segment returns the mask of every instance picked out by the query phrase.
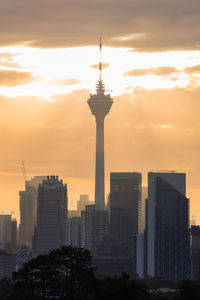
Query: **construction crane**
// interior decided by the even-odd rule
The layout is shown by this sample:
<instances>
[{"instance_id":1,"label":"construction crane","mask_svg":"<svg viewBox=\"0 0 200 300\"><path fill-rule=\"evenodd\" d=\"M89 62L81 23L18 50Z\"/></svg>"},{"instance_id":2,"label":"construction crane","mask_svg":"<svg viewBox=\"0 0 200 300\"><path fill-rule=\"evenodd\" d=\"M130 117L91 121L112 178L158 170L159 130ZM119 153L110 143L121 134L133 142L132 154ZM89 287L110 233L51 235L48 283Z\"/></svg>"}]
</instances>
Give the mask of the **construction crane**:
<instances>
[{"instance_id":1,"label":"construction crane","mask_svg":"<svg viewBox=\"0 0 200 300\"><path fill-rule=\"evenodd\" d=\"M21 168L24 179L25 185L25 190L27 186L27 179L25 165L24 161L22 159L22 163Z\"/></svg>"}]
</instances>

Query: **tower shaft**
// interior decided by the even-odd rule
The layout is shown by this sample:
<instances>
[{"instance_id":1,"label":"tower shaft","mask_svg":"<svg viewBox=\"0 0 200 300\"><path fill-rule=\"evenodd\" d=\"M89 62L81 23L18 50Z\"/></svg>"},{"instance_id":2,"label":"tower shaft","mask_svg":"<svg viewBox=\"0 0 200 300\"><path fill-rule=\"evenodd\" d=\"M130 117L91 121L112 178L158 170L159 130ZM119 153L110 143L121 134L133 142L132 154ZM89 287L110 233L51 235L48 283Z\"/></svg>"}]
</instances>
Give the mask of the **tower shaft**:
<instances>
[{"instance_id":1,"label":"tower shaft","mask_svg":"<svg viewBox=\"0 0 200 300\"><path fill-rule=\"evenodd\" d=\"M104 176L105 178L104 169L104 119L96 119L96 160L95 179L95 204L97 209L104 210L105 208L105 189Z\"/></svg>"}]
</instances>

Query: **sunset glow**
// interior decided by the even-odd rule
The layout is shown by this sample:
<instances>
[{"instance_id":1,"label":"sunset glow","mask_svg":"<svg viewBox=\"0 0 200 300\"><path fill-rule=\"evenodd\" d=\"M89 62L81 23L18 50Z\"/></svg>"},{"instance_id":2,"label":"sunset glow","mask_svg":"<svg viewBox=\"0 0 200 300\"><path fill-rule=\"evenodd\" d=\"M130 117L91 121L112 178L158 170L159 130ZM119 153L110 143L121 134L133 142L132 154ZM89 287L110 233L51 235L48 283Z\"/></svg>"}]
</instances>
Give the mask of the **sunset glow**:
<instances>
[{"instance_id":1,"label":"sunset glow","mask_svg":"<svg viewBox=\"0 0 200 300\"><path fill-rule=\"evenodd\" d=\"M102 77L107 93L111 94L114 101L111 114L105 118L105 137L106 193L109 192L109 172L120 171L125 172L134 171L143 173L143 185L147 186L146 173L152 170L175 170L187 173L187 194L191 202L191 214L200 221L199 206L200 188L199 161L200 143L200 121L199 117L200 103L200 64L199 21L200 1L188 6L187 1L164 1L161 6L159 0L150 1L147 6L144 0L138 1L98 1L79 1L72 3L64 0L39 2L19 0L14 2L9 0L0 5L0 26L1 30L0 61L0 134L1 138L0 157L0 212L5 212L12 207L18 217L18 191L24 189L24 180L21 171L21 160L25 162L28 178L35 175L55 174L63 178L68 185L68 191L70 208L76 208L76 202L80 194L90 194L90 199L94 200L94 188L95 134L94 119L89 110L87 103L90 93L94 93L99 74L98 70L99 56L99 36L102 35L103 47L102 53L103 71Z\"/></svg>"}]
</instances>

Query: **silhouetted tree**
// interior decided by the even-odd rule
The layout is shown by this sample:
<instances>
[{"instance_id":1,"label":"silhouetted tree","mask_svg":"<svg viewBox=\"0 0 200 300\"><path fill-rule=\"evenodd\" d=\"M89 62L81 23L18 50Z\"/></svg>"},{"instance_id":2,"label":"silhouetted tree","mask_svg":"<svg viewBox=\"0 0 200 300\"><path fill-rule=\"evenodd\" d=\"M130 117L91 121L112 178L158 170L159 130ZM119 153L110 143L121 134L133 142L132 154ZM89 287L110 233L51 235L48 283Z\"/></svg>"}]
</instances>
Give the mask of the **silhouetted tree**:
<instances>
[{"instance_id":1,"label":"silhouetted tree","mask_svg":"<svg viewBox=\"0 0 200 300\"><path fill-rule=\"evenodd\" d=\"M48 255L41 255L26 263L23 268L14 274L14 290L13 299L17 299L24 300L41 299L45 300L50 299L71 299L80 300L89 299L91 283L95 278L94 274L94 270L91 266L91 257L89 251L81 248L77 248L69 246L63 246L60 248L55 250L51 250Z\"/></svg>"},{"instance_id":2,"label":"silhouetted tree","mask_svg":"<svg viewBox=\"0 0 200 300\"><path fill-rule=\"evenodd\" d=\"M0 278L0 300L4 300L9 299L7 298L11 295L12 291L12 284L10 279L6 278L2 278L1 280Z\"/></svg>"},{"instance_id":3,"label":"silhouetted tree","mask_svg":"<svg viewBox=\"0 0 200 300\"><path fill-rule=\"evenodd\" d=\"M200 298L200 286L199 282L191 281L189 280L185 280L181 282L179 286L179 290L176 297L174 298L177 300L199 300Z\"/></svg>"},{"instance_id":4,"label":"silhouetted tree","mask_svg":"<svg viewBox=\"0 0 200 300\"><path fill-rule=\"evenodd\" d=\"M59 276L60 288L62 291L62 299L88 299L92 288L92 285L95 279L94 271L95 269L91 266L92 262L92 258L89 251L85 249L81 248L77 248L69 246L63 246L58 249L50 251L49 257L55 263L58 273L59 271Z\"/></svg>"},{"instance_id":5,"label":"silhouetted tree","mask_svg":"<svg viewBox=\"0 0 200 300\"><path fill-rule=\"evenodd\" d=\"M96 300L138 300L151 299L148 297L150 297L146 286L143 281L130 280L129 276L123 274L121 278L115 278L117 277L111 278L107 278L99 280L97 282L95 297Z\"/></svg>"}]
</instances>

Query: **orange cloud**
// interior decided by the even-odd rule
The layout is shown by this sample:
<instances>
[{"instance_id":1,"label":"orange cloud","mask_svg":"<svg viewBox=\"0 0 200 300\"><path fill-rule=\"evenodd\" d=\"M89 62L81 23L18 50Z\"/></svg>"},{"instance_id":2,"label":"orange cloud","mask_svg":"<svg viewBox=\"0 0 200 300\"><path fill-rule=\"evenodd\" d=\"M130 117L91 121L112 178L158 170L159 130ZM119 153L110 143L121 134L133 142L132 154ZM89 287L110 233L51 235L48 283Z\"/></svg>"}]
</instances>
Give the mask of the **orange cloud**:
<instances>
[{"instance_id":1,"label":"orange cloud","mask_svg":"<svg viewBox=\"0 0 200 300\"><path fill-rule=\"evenodd\" d=\"M140 76L149 75L162 76L166 76L170 75L174 73L178 73L178 70L176 68L172 67L160 67L156 68L152 68L136 69L129 71L125 72L124 76Z\"/></svg>"},{"instance_id":2,"label":"orange cloud","mask_svg":"<svg viewBox=\"0 0 200 300\"><path fill-rule=\"evenodd\" d=\"M200 74L200 65L196 65L192 67L188 67L184 69L184 72L188 74Z\"/></svg>"},{"instance_id":3,"label":"orange cloud","mask_svg":"<svg viewBox=\"0 0 200 300\"><path fill-rule=\"evenodd\" d=\"M73 78L57 78L52 80L47 84L50 85L54 85L67 86L74 85L79 83L81 82L77 79Z\"/></svg>"},{"instance_id":4,"label":"orange cloud","mask_svg":"<svg viewBox=\"0 0 200 300\"><path fill-rule=\"evenodd\" d=\"M32 75L31 73L27 72L21 72L13 70L8 70L0 69L0 86L10 87L14 86L21 85L33 82L35 79Z\"/></svg>"}]
</instances>

